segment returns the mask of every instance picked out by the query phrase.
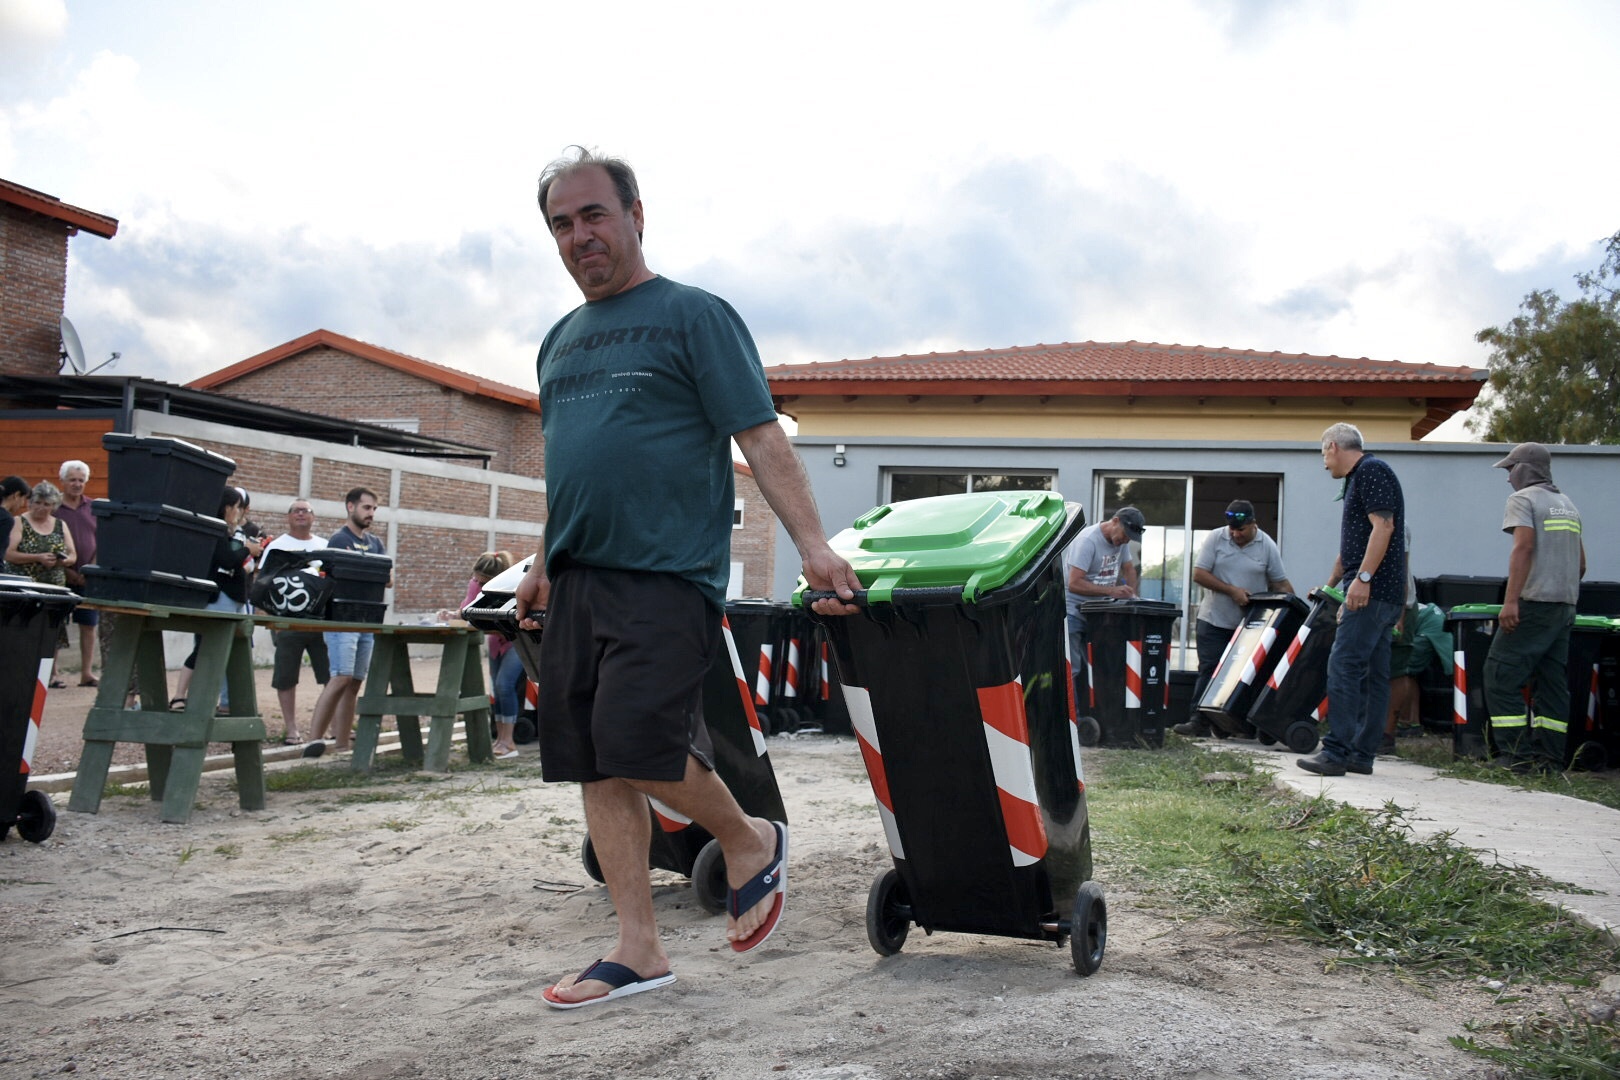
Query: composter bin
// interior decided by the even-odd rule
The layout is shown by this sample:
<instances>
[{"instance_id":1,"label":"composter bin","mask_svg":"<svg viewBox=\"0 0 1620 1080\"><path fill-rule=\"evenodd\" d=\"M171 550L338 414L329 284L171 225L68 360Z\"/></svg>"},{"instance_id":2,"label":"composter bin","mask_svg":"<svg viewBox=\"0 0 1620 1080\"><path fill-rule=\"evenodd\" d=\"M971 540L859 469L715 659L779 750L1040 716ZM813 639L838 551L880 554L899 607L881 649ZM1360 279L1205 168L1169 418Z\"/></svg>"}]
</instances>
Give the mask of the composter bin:
<instances>
[{"instance_id":1,"label":"composter bin","mask_svg":"<svg viewBox=\"0 0 1620 1080\"><path fill-rule=\"evenodd\" d=\"M1306 754L1314 750L1319 740L1319 722L1326 719L1328 704L1326 693L1328 659L1336 636L1337 620L1344 593L1333 587L1320 587L1309 592L1307 610L1255 697L1247 716L1262 743L1282 742L1293 753Z\"/></svg>"},{"instance_id":2,"label":"composter bin","mask_svg":"<svg viewBox=\"0 0 1620 1080\"><path fill-rule=\"evenodd\" d=\"M899 951L910 927L1061 942L1070 937L1076 970L1088 975L1100 965L1106 932L1106 906L1094 881L1080 749L1067 666L1062 550L1085 523L1079 507L1050 492L1008 492L924 498L875 508L831 540L860 576L859 613L845 617L817 617L827 634L843 696L872 784L894 865L881 873L868 898L867 930L873 948L885 956ZM793 602L806 607L822 596L800 587Z\"/></svg>"},{"instance_id":3,"label":"composter bin","mask_svg":"<svg viewBox=\"0 0 1620 1080\"><path fill-rule=\"evenodd\" d=\"M1097 599L1084 602L1087 683L1083 691L1086 699L1078 703L1082 736L1095 732L1097 742L1104 747L1160 748L1171 716L1168 669L1175 620L1181 616L1179 606L1162 601Z\"/></svg>"},{"instance_id":4,"label":"composter bin","mask_svg":"<svg viewBox=\"0 0 1620 1080\"><path fill-rule=\"evenodd\" d=\"M64 587L36 583L26 577L0 576L0 840L14 824L22 838L39 844L49 837L54 828L55 810L47 793L26 789L60 629L80 598Z\"/></svg>"},{"instance_id":5,"label":"composter bin","mask_svg":"<svg viewBox=\"0 0 1620 1080\"><path fill-rule=\"evenodd\" d=\"M237 464L231 459L181 440L161 437L142 437L121 433L109 433L102 436L102 445L108 452L108 488L110 498L131 503L166 505L210 515L218 512L227 479L234 473Z\"/></svg>"},{"instance_id":6,"label":"composter bin","mask_svg":"<svg viewBox=\"0 0 1620 1080\"><path fill-rule=\"evenodd\" d=\"M1251 727L1248 713L1311 609L1305 601L1290 593L1263 593L1251 595L1205 692L1196 707L1199 712L1230 734L1248 734Z\"/></svg>"}]
</instances>

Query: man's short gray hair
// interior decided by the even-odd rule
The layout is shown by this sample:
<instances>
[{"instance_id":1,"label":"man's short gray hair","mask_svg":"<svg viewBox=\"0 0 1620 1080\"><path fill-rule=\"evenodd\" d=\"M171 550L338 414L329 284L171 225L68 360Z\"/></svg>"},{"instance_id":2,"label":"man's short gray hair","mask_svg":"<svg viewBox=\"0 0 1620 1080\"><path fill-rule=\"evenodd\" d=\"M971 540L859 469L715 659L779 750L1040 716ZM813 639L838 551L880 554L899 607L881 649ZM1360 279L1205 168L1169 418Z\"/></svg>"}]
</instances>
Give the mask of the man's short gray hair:
<instances>
[{"instance_id":1,"label":"man's short gray hair","mask_svg":"<svg viewBox=\"0 0 1620 1080\"><path fill-rule=\"evenodd\" d=\"M549 190L556 181L588 167L600 167L606 172L613 184L619 200L621 210L628 214L639 197L639 186L633 169L624 158L608 156L575 144L565 154L547 165L540 176L538 190L538 203L550 231L549 211L547 205Z\"/></svg>"},{"instance_id":2,"label":"man's short gray hair","mask_svg":"<svg viewBox=\"0 0 1620 1080\"><path fill-rule=\"evenodd\" d=\"M76 470L83 471L86 482L90 479L91 471L88 465L83 460L66 460L59 468L59 479L65 481L71 471Z\"/></svg>"},{"instance_id":3,"label":"man's short gray hair","mask_svg":"<svg viewBox=\"0 0 1620 1080\"><path fill-rule=\"evenodd\" d=\"M1340 422L1331 426L1324 431L1321 438L1321 446L1324 450L1330 443L1342 450L1360 450L1364 447L1362 434L1357 427L1348 423Z\"/></svg>"}]
</instances>

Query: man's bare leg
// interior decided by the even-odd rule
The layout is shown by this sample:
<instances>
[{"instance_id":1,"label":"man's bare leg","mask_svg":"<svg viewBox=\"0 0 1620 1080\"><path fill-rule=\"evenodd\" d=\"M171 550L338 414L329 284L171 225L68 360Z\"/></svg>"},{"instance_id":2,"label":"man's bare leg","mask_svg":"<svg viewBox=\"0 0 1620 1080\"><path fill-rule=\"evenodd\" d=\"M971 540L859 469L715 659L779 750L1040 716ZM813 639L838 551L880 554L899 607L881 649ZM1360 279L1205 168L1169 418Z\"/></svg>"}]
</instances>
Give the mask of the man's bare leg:
<instances>
[{"instance_id":1,"label":"man's bare leg","mask_svg":"<svg viewBox=\"0 0 1620 1080\"><path fill-rule=\"evenodd\" d=\"M685 778L679 782L629 781L641 792L659 800L700 825L719 842L725 857L728 883L733 890L740 887L775 860L777 833L770 821L746 815L717 775L689 755ZM753 908L738 917L728 916L727 938L730 942L744 940L767 920L775 902L775 896L768 896Z\"/></svg>"},{"instance_id":2,"label":"man's bare leg","mask_svg":"<svg viewBox=\"0 0 1620 1080\"><path fill-rule=\"evenodd\" d=\"M293 687L277 690L278 699L284 722L284 738L302 742L300 735L296 709L297 688L295 684Z\"/></svg>"},{"instance_id":3,"label":"man's bare leg","mask_svg":"<svg viewBox=\"0 0 1620 1080\"><path fill-rule=\"evenodd\" d=\"M335 737L335 750L342 751L350 749L352 731L355 723L358 697L364 680L350 677L334 710L333 721L333 729Z\"/></svg>"},{"instance_id":4,"label":"man's bare leg","mask_svg":"<svg viewBox=\"0 0 1620 1080\"><path fill-rule=\"evenodd\" d=\"M322 690L314 709L312 716L310 739L314 741L323 739L332 723L338 702L347 685L354 682L353 676L333 674Z\"/></svg>"},{"instance_id":5,"label":"man's bare leg","mask_svg":"<svg viewBox=\"0 0 1620 1080\"><path fill-rule=\"evenodd\" d=\"M648 861L650 838L650 816L644 795L622 779L610 778L582 785L586 817L595 854L616 911L619 927L617 944L602 959L618 963L646 978L661 976L669 970L669 959L659 939L652 899ZM577 973L559 981L552 993L568 1002L598 996L612 989L609 984L592 979L576 984Z\"/></svg>"}]
</instances>

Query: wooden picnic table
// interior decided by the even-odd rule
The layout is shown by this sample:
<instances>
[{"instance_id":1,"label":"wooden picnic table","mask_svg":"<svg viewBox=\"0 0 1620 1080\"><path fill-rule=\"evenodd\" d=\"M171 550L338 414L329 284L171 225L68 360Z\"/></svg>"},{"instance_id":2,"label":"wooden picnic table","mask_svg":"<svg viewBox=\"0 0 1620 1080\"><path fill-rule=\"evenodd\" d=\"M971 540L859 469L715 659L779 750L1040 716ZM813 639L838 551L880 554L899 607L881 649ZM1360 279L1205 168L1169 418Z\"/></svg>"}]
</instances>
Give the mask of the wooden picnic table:
<instances>
[{"instance_id":1,"label":"wooden picnic table","mask_svg":"<svg viewBox=\"0 0 1620 1080\"><path fill-rule=\"evenodd\" d=\"M291 618L257 614L252 622L278 630L373 633L373 654L358 704L351 767L356 771L371 770L384 716L395 716L404 761L428 771L447 772L454 726L458 717L464 717L469 760L476 762L493 761L489 698L485 686L480 648L481 632L464 623L413 625L346 623ZM414 687L408 649L415 644L441 648L437 686L432 693L421 693ZM424 754L420 719L430 717L429 734Z\"/></svg>"},{"instance_id":2,"label":"wooden picnic table","mask_svg":"<svg viewBox=\"0 0 1620 1080\"><path fill-rule=\"evenodd\" d=\"M258 810L266 805L262 746L267 732L258 710L252 664L252 618L245 614L170 607L135 602L86 600L82 605L118 614L94 705L87 714L83 734L85 743L67 809L97 814L116 742L139 742L145 745L151 798L160 802L163 822L186 823L191 815L209 742L231 743L241 809ZM162 635L164 631L194 634L200 638L196 666L183 710L171 711ZM132 674L138 675L139 699L133 709L124 706ZM215 715L222 687L229 688L230 715Z\"/></svg>"},{"instance_id":3,"label":"wooden picnic table","mask_svg":"<svg viewBox=\"0 0 1620 1080\"><path fill-rule=\"evenodd\" d=\"M195 802L209 742L231 743L241 809L258 810L266 806L263 750L266 728L259 712L253 675L251 632L259 625L275 630L373 633L374 651L358 706L351 767L358 772L372 769L383 715L395 715L405 761L432 771L447 771L453 730L458 717L465 717L469 759L479 763L493 760L489 701L485 688L478 630L463 623L416 626L326 621L161 606L135 602L88 600L83 605L118 614L96 700L85 719L83 749L68 809L88 813L98 812L116 742L139 742L145 746L152 800L161 802L161 821L187 823ZM171 711L163 644L164 630L199 636L197 660L184 709ZM420 694L413 685L408 654L411 644L442 648L436 691ZM138 675L139 699L133 708L125 708L125 692L132 674ZM221 688L228 688L229 715L216 714ZM420 717L430 717L429 735L424 754Z\"/></svg>"}]
</instances>

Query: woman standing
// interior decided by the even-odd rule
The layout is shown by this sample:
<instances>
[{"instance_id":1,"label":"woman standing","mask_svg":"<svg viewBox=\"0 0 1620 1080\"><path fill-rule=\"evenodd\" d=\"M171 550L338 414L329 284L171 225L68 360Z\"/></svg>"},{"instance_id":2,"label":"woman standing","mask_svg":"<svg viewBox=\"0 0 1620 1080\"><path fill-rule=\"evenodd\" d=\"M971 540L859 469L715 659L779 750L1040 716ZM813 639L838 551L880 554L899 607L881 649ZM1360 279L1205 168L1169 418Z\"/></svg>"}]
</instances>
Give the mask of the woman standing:
<instances>
[{"instance_id":1,"label":"woman standing","mask_svg":"<svg viewBox=\"0 0 1620 1080\"><path fill-rule=\"evenodd\" d=\"M55 510L61 505L62 492L49 481L42 481L32 489L26 514L17 518L5 553L6 571L27 576L40 584L65 585L65 569L76 564L76 553L71 536L62 520L55 516ZM65 688L66 683L54 676L49 683L51 689Z\"/></svg>"}]
</instances>

